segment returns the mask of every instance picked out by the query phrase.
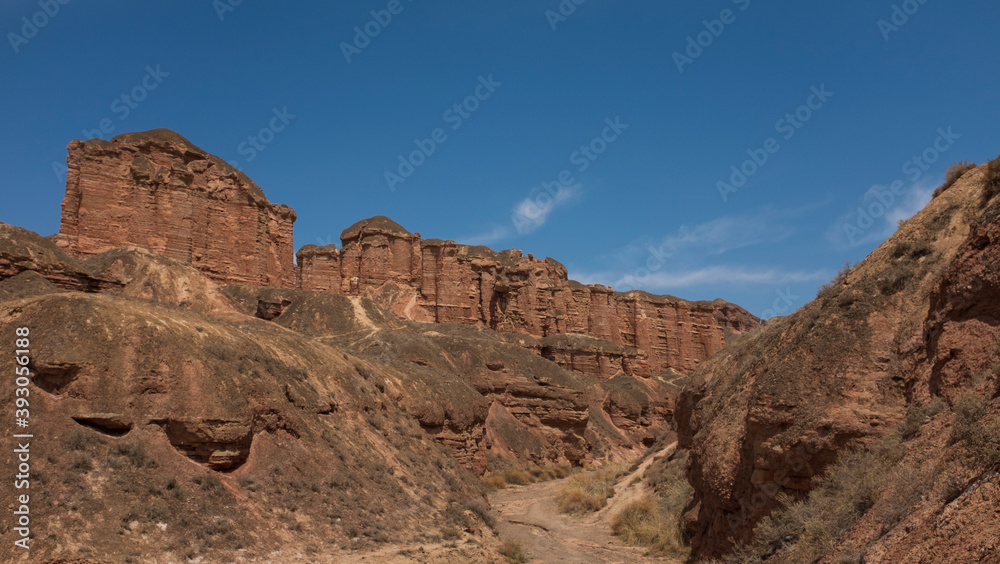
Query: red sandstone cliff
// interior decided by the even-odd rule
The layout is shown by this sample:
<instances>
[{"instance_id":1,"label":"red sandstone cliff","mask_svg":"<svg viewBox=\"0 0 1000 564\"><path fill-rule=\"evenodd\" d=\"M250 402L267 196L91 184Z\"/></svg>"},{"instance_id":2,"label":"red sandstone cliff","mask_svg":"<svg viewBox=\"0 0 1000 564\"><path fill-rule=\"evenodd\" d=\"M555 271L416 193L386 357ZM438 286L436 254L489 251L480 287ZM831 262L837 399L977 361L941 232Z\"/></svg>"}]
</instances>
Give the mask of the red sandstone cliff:
<instances>
[{"instance_id":1,"label":"red sandstone cliff","mask_svg":"<svg viewBox=\"0 0 1000 564\"><path fill-rule=\"evenodd\" d=\"M620 372L645 377L672 369L687 373L722 347L728 332L740 333L757 325L758 320L741 308L723 301L695 302L637 292L622 294L600 285L586 286L567 279L567 269L555 260L524 257L519 249L496 252L488 248L420 237L382 215L355 223L341 234L342 247L305 245L297 254L298 266L292 262L292 226L296 215L289 207L270 204L258 186L242 173L173 132L163 129L120 135L111 140L73 141L69 147L67 187L58 244L74 256L89 256L122 246L135 245L192 265L217 281L371 297L399 316L413 321L478 325L537 338L528 347L568 369L607 380Z\"/></svg>"},{"instance_id":2,"label":"red sandstone cliff","mask_svg":"<svg viewBox=\"0 0 1000 564\"><path fill-rule=\"evenodd\" d=\"M320 247L308 244L297 253L301 289L373 297L400 316L417 321L448 322L487 326L499 331L522 333L538 338L566 335L590 336L619 347L600 345L601 341L582 339L539 342L537 352L570 369L607 379L619 372L647 377L670 368L688 372L723 346L727 332L740 333L756 325L757 320L743 309L723 301L693 302L641 292L618 293L601 285L586 286L568 279L566 267L551 258L540 260L515 249L497 252L483 246L468 246L435 239L424 240L386 217L379 216L356 223L342 233L342 251L331 245Z\"/></svg>"},{"instance_id":3,"label":"red sandstone cliff","mask_svg":"<svg viewBox=\"0 0 1000 564\"><path fill-rule=\"evenodd\" d=\"M71 142L69 146L67 185L58 244L74 256L90 256L119 246L138 245L171 258L188 262L219 282L281 286L293 284L296 276L293 263L292 226L296 216L290 207L270 204L257 184L218 157L207 153L180 135L165 129L144 132L119 135L109 142L98 139Z\"/></svg>"}]
</instances>

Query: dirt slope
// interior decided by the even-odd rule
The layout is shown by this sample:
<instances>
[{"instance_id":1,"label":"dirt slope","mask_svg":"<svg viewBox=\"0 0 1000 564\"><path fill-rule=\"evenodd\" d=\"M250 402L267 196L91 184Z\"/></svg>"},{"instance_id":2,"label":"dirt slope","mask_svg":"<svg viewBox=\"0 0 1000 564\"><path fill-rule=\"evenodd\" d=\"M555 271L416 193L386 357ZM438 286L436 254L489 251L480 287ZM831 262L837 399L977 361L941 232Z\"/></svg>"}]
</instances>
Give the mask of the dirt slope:
<instances>
[{"instance_id":1,"label":"dirt slope","mask_svg":"<svg viewBox=\"0 0 1000 564\"><path fill-rule=\"evenodd\" d=\"M984 405L978 416L985 426L997 420L1000 362L1000 235L999 165L974 167L913 218L901 225L897 233L793 316L774 321L713 357L695 371L680 400L676 418L681 446L691 450L692 462L689 478L696 491L687 515L687 529L698 557L718 556L731 550L734 543L751 542L753 527L780 505L781 496L802 500L835 458L852 447L870 446L888 436L910 413L938 398L947 408L932 417L914 417L919 433L901 445L899 465L933 468L933 476L912 507L906 507L901 518L886 518L880 509L893 497L891 490L879 491L872 503L860 506L847 531L832 531L827 552L832 562L837 554L870 554L869 562L934 561L935 555L975 561L987 554L997 557L1000 516L995 510L996 473L969 457L969 443L952 439L960 394L970 391Z\"/></svg>"},{"instance_id":2,"label":"dirt slope","mask_svg":"<svg viewBox=\"0 0 1000 564\"><path fill-rule=\"evenodd\" d=\"M490 499L501 519L498 529L503 536L521 542L532 562L540 564L551 563L582 564L598 563L619 564L671 562L662 558L645 556L646 548L625 545L610 533L612 516L630 501L647 493L647 488L635 479L641 477L656 457L668 454L677 444L671 444L655 455L649 456L637 469L621 478L615 488L616 492L605 508L598 512L584 516L567 515L558 510L556 497L565 480L563 479L504 489L491 494Z\"/></svg>"}]
</instances>

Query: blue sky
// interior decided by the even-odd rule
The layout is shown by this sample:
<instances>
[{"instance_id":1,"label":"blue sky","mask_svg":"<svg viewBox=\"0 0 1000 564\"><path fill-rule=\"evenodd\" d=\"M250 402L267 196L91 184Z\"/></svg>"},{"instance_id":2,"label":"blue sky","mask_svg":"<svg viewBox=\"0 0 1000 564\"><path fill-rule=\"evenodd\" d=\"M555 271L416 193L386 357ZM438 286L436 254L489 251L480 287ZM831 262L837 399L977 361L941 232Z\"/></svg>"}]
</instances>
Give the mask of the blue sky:
<instances>
[{"instance_id":1,"label":"blue sky","mask_svg":"<svg viewBox=\"0 0 1000 564\"><path fill-rule=\"evenodd\" d=\"M71 139L167 127L244 169L272 200L296 208L295 245L336 242L342 229L361 218L383 213L424 236L517 249L562 261L575 279L696 299L723 298L766 316L801 307L846 261L857 262L925 203L949 164L963 159L981 163L1000 154L1000 6L993 0L781 2L721 0L693 3L651 1L449 1L269 2L190 0L156 3L6 0L1 7L4 133L0 142L1 220L48 235L57 231L65 185L59 169Z\"/></svg>"}]
</instances>

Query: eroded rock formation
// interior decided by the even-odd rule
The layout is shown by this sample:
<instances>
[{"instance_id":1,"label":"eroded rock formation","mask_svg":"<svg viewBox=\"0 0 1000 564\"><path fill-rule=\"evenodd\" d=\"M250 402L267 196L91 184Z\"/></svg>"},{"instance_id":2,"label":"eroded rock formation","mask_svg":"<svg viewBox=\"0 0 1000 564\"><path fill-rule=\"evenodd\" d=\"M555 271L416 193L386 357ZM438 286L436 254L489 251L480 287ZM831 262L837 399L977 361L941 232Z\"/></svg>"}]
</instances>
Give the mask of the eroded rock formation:
<instances>
[{"instance_id":1,"label":"eroded rock formation","mask_svg":"<svg viewBox=\"0 0 1000 564\"><path fill-rule=\"evenodd\" d=\"M934 402L952 406L960 394L975 394L984 405L980 418L996 422L1000 407L1000 199L984 188L987 165L968 171L865 259L822 290L815 300L793 315L773 321L708 360L696 369L678 400L675 416L680 447L690 449L691 465L688 476L695 491L685 522L697 558L719 557L741 543L750 543L761 519L782 507L783 496L802 501L838 456L854 448L867 449L893 433L904 417ZM965 488L996 492L998 475L969 463L951 431L957 416L948 411L915 420L919 428L899 447L910 470L900 481L921 495L899 502L899 493L877 491L858 509L858 522L848 529L822 531L833 539L824 542L826 558L798 560L795 535L790 534L767 550L782 548L791 556L776 555L774 561L845 561L853 551L882 555L874 561L910 562L995 560L997 523L996 500L980 500L972 493L960 503L951 503ZM905 505L895 518L885 508L891 499ZM917 468L929 468L925 485L920 485ZM950 475L954 485L951 494L943 486ZM944 523L964 523L961 529L944 527Z\"/></svg>"},{"instance_id":2,"label":"eroded rock formation","mask_svg":"<svg viewBox=\"0 0 1000 564\"><path fill-rule=\"evenodd\" d=\"M737 334L757 325L757 320L743 309L723 301L693 302L641 292L617 293L605 286L580 284L567 278L567 268L551 258L539 259L515 249L496 252L484 246L469 246L436 239L422 239L386 217L379 216L356 223L342 233L342 251L333 246L306 245L297 254L300 271L300 289L371 297L401 317L417 321L482 325L499 331L525 334L543 340L533 344L539 353L568 369L606 379L620 372L646 376L670 369L689 371L722 347L728 330Z\"/></svg>"},{"instance_id":3,"label":"eroded rock formation","mask_svg":"<svg viewBox=\"0 0 1000 564\"><path fill-rule=\"evenodd\" d=\"M292 261L292 228L296 216L290 207L270 204L259 187L244 174L170 130L158 130L120 135L111 140L73 141L69 147L67 187L57 244L73 256L84 257L132 244L192 265L219 283L237 283L370 297L397 315L414 321L479 325L547 340L529 344L540 354L571 370L607 380L619 373L647 376L671 369L688 372L723 346L728 332L741 333L759 322L743 309L723 301L693 302L641 292L619 293L601 285L586 286L567 279L567 268L551 258L539 259L515 249L497 252L482 246L468 246L437 239L424 239L382 215L357 222L341 234L342 247L305 245L297 254L298 265ZM68 273L64 286L102 284ZM281 306L264 306L261 316L275 316Z\"/></svg>"},{"instance_id":4,"label":"eroded rock formation","mask_svg":"<svg viewBox=\"0 0 1000 564\"><path fill-rule=\"evenodd\" d=\"M109 142L98 139L71 142L69 146L67 185L58 244L73 256L87 256L125 245L137 245L168 257L190 263L217 281L277 286L292 285L296 277L293 261L292 226L296 216L290 207L271 204L253 181L218 157L208 154L180 135L168 130L160 130L119 135Z\"/></svg>"}]
</instances>

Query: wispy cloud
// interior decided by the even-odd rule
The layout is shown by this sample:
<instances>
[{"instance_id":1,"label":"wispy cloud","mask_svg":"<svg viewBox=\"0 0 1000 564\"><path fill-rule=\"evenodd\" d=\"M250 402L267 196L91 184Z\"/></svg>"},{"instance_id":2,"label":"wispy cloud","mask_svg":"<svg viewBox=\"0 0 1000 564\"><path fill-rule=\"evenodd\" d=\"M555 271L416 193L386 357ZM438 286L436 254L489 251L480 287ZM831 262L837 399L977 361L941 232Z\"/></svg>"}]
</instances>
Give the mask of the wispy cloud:
<instances>
[{"instance_id":1,"label":"wispy cloud","mask_svg":"<svg viewBox=\"0 0 1000 564\"><path fill-rule=\"evenodd\" d=\"M666 237L660 247L675 253L685 249L697 249L718 255L729 251L756 245L779 242L791 236L795 232L790 226L780 223L782 213L767 209L751 215L722 217L694 226L681 226L676 234Z\"/></svg>"},{"instance_id":2,"label":"wispy cloud","mask_svg":"<svg viewBox=\"0 0 1000 564\"><path fill-rule=\"evenodd\" d=\"M780 269L750 269L741 267L721 266L711 266L690 271L670 272L652 272L642 284L655 289L682 288L707 284L737 284L741 285L752 284L766 284L770 285L806 282L828 279L830 274L821 270L812 272L800 271L788 271ZM622 284L625 279L620 279L617 283Z\"/></svg>"},{"instance_id":3,"label":"wispy cloud","mask_svg":"<svg viewBox=\"0 0 1000 564\"><path fill-rule=\"evenodd\" d=\"M464 239L458 242L470 245L489 245L501 240L508 238L511 234L511 230L502 226L497 226L490 230Z\"/></svg>"},{"instance_id":4,"label":"wispy cloud","mask_svg":"<svg viewBox=\"0 0 1000 564\"><path fill-rule=\"evenodd\" d=\"M676 232L660 239L644 238L632 242L616 255L619 261L634 262L655 251L658 255L669 255L677 261L688 255L699 260L706 256L721 255L730 251L758 245L778 243L794 235L795 231L789 222L816 208L828 204L826 201L795 209L776 209L768 207L749 214L725 216L699 224L680 226Z\"/></svg>"},{"instance_id":5,"label":"wispy cloud","mask_svg":"<svg viewBox=\"0 0 1000 564\"><path fill-rule=\"evenodd\" d=\"M543 226L552 212L557 208L575 199L580 191L578 186L560 186L554 195L549 191L542 189L534 191L530 196L524 199L516 205L512 213L512 221L518 234L527 234Z\"/></svg>"},{"instance_id":6,"label":"wispy cloud","mask_svg":"<svg viewBox=\"0 0 1000 564\"><path fill-rule=\"evenodd\" d=\"M809 271L791 268L781 263L746 266L749 257L760 253L743 251L727 254L735 250L778 244L796 234L795 224L811 211L828 204L828 200L793 209L763 208L750 213L720 217L703 223L682 226L674 232L660 239L647 238L634 241L620 252L604 260L605 268L599 272L572 272L580 282L609 285L621 290L638 289L673 292L700 286L728 287L758 285L773 286L829 280L832 274L825 270Z\"/></svg>"},{"instance_id":7,"label":"wispy cloud","mask_svg":"<svg viewBox=\"0 0 1000 564\"><path fill-rule=\"evenodd\" d=\"M831 279L832 273L826 270L807 271L776 268L750 268L738 266L717 265L687 270L679 270L651 272L638 278L631 273L597 272L593 273L579 272L572 273L574 278L586 284L602 284L621 289L630 289L637 286L643 289L660 291L708 285L718 286L735 285L778 285L821 281Z\"/></svg>"}]
</instances>

